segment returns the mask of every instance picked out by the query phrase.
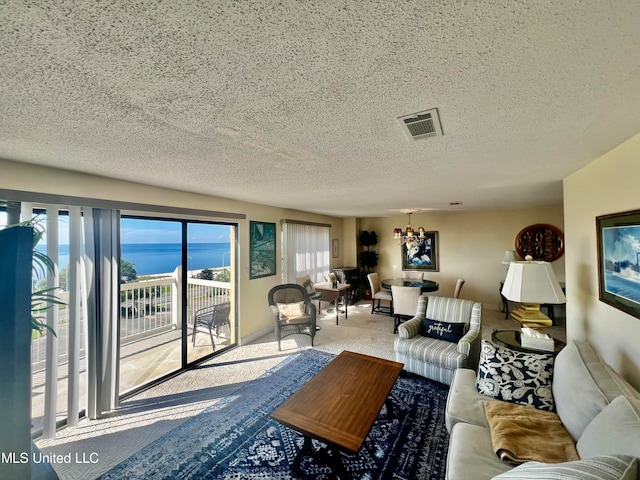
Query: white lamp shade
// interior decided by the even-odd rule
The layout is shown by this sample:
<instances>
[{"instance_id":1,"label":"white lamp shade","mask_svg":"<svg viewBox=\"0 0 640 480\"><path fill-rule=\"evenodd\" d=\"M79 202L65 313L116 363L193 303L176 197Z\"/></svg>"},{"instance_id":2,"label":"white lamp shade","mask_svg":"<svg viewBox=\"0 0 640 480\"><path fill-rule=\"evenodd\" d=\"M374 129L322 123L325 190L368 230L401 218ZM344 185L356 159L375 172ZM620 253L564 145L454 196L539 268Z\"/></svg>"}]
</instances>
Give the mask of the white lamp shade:
<instances>
[{"instance_id":1,"label":"white lamp shade","mask_svg":"<svg viewBox=\"0 0 640 480\"><path fill-rule=\"evenodd\" d=\"M566 303L566 298L556 278L550 263L539 261L530 262L522 261L511 262L507 274L501 294L506 298L511 301L523 303L546 304L544 303L555 304Z\"/></svg>"},{"instance_id":2,"label":"white lamp shade","mask_svg":"<svg viewBox=\"0 0 640 480\"><path fill-rule=\"evenodd\" d=\"M512 262L517 260L515 255L515 251L513 250L506 250L503 258L501 262L503 264L509 264Z\"/></svg>"}]
</instances>

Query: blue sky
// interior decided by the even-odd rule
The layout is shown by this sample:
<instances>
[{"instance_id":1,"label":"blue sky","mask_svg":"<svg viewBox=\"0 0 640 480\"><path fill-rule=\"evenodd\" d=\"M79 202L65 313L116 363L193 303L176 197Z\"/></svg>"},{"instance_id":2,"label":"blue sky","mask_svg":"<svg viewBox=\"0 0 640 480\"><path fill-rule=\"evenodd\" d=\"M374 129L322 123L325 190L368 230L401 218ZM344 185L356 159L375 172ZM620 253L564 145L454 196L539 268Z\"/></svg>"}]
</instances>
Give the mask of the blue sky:
<instances>
[{"instance_id":1,"label":"blue sky","mask_svg":"<svg viewBox=\"0 0 640 480\"><path fill-rule=\"evenodd\" d=\"M181 243L181 225L179 222L152 220L133 219L123 218L121 221L121 242L124 244L137 243ZM189 243L229 243L230 227L226 225L217 225L193 223L188 225L188 239Z\"/></svg>"},{"instance_id":2,"label":"blue sky","mask_svg":"<svg viewBox=\"0 0 640 480\"><path fill-rule=\"evenodd\" d=\"M180 222L155 220L123 218L121 222L121 240L122 244L134 243L138 244L151 243L181 243L181 226ZM230 226L195 223L189 223L188 228L188 243L228 243L230 235ZM66 217L60 217L59 230L60 244L68 244L68 222ZM0 226L6 225L6 212L0 211Z\"/></svg>"}]
</instances>

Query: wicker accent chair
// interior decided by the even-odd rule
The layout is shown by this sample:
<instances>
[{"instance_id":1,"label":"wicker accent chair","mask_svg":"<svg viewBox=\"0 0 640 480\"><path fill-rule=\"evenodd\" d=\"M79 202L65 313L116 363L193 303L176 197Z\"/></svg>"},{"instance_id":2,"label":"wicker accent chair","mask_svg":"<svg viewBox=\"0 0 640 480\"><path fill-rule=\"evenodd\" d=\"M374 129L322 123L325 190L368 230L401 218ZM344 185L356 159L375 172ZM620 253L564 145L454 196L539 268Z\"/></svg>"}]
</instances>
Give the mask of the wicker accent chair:
<instances>
[{"instance_id":1,"label":"wicker accent chair","mask_svg":"<svg viewBox=\"0 0 640 480\"><path fill-rule=\"evenodd\" d=\"M398 336L394 342L395 357L398 362L404 363L404 369L408 371L442 383L450 385L457 368L477 369L480 354L482 305L475 301L443 297L433 296L422 294L419 299L415 317L398 326ZM465 334L457 343L448 342L443 340L422 336L420 332L422 321L425 317L437 321L466 323Z\"/></svg>"},{"instance_id":2,"label":"wicker accent chair","mask_svg":"<svg viewBox=\"0 0 640 480\"><path fill-rule=\"evenodd\" d=\"M316 330L316 307L312 302L306 290L303 286L295 284L284 284L273 287L268 294L268 302L272 313L275 326L275 334L278 341L278 349L281 350L281 339L289 335L296 334L305 334L310 336L312 347ZM285 311L288 305L299 304L303 302L302 309L293 315L287 315L282 311Z\"/></svg>"}]
</instances>

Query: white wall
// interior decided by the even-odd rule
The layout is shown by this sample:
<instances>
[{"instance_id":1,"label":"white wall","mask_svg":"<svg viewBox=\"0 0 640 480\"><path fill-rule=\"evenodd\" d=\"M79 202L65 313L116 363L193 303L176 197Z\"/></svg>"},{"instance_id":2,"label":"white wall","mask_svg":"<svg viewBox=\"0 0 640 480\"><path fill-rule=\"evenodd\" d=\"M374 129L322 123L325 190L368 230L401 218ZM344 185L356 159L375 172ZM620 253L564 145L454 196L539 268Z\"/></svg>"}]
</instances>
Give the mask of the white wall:
<instances>
[{"instance_id":1,"label":"white wall","mask_svg":"<svg viewBox=\"0 0 640 480\"><path fill-rule=\"evenodd\" d=\"M640 318L636 318L600 301L598 293L598 282L596 216L640 209L640 133L564 180L564 198L566 241L567 312L567 339L588 340L593 344L606 362L633 384L636 389L640 389Z\"/></svg>"},{"instance_id":2,"label":"white wall","mask_svg":"<svg viewBox=\"0 0 640 480\"><path fill-rule=\"evenodd\" d=\"M522 229L530 225L539 223L550 224L564 230L562 208L558 206L541 208L479 212L442 213L417 213L412 215L412 226L416 229L421 226L428 231L438 231L439 245L439 272L427 272L424 277L436 281L441 285L437 295L452 296L457 278L464 278L466 282L461 293L461 298L471 299L481 302L484 308L497 309L500 303L499 285L506 275L507 266L500 263L506 250L515 250L515 238ZM379 264L375 269L382 278L400 277L402 273L401 248L393 237L393 228L406 228L408 217L404 215L390 218L369 218L361 220L361 230L375 230L378 238ZM558 280L564 281L564 255L552 264Z\"/></svg>"},{"instance_id":3,"label":"white wall","mask_svg":"<svg viewBox=\"0 0 640 480\"><path fill-rule=\"evenodd\" d=\"M0 188L5 189L119 201L245 214L247 219L239 221L238 235L239 247L237 263L239 267L238 291L239 297L239 338L251 339L256 334L274 326L267 303L267 294L270 288L281 283L281 262L277 261L277 274L273 276L249 280L249 220L255 220L276 223L279 230L280 220L285 218L331 224L330 239L338 239L340 243L340 256L330 259L332 268L342 266L345 251L343 233L343 219L272 207L206 195L196 194L144 185L131 182L2 160L0 158ZM278 256L281 246L278 234L276 251Z\"/></svg>"}]
</instances>

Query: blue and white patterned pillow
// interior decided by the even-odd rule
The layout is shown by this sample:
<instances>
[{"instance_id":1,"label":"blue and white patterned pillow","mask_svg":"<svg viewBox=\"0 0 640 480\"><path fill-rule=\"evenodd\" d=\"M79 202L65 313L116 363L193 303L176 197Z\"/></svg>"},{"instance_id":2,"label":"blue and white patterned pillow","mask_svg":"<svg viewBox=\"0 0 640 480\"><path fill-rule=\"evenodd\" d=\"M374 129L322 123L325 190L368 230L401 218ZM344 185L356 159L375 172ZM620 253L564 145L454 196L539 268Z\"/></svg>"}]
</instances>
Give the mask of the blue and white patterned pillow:
<instances>
[{"instance_id":1,"label":"blue and white patterned pillow","mask_svg":"<svg viewBox=\"0 0 640 480\"><path fill-rule=\"evenodd\" d=\"M514 403L533 406L541 410L554 411L554 403L551 390L554 359L553 354L536 354L516 351L484 340L481 343L481 351L476 385L479 392L487 396Z\"/></svg>"},{"instance_id":2,"label":"blue and white patterned pillow","mask_svg":"<svg viewBox=\"0 0 640 480\"><path fill-rule=\"evenodd\" d=\"M535 462L528 462L516 467L509 471L493 477L493 480L546 480L550 479L565 480L635 480L637 476L637 462L634 457L626 455L612 455L608 456L601 456L570 462L550 464Z\"/></svg>"}]
</instances>

